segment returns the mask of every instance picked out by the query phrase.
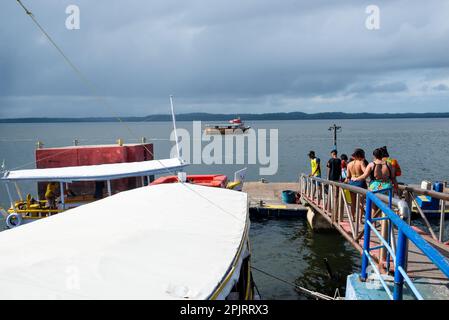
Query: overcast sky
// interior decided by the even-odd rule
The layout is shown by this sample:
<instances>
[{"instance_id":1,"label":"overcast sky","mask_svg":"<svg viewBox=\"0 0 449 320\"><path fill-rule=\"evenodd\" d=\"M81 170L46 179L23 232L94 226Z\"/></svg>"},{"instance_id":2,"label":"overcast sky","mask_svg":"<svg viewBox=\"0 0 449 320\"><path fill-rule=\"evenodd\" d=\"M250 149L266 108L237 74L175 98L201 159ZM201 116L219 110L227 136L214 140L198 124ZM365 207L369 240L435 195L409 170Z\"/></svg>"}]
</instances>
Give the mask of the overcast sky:
<instances>
[{"instance_id":1,"label":"overcast sky","mask_svg":"<svg viewBox=\"0 0 449 320\"><path fill-rule=\"evenodd\" d=\"M168 94L175 94L177 112L248 113L303 111L311 113L329 111L360 112L449 112L449 0L408 1L314 0L148 0L56 0L22 1L70 58L97 88L99 93L107 102L107 106L93 96L39 31L15 0L2 0L0 6L0 118L46 116L137 116L169 112ZM67 30L65 8L72 3L80 7L80 30ZM368 14L364 11L370 3L380 7L380 30L368 30L365 25Z\"/></svg>"}]
</instances>

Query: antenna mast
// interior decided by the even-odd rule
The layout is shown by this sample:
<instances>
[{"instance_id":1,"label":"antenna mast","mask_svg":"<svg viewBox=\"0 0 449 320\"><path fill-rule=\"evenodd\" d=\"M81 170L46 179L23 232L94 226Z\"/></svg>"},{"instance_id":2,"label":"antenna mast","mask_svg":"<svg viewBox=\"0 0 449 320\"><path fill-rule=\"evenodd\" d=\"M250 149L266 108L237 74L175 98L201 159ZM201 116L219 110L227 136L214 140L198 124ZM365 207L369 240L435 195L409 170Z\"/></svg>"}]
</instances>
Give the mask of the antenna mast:
<instances>
[{"instance_id":1,"label":"antenna mast","mask_svg":"<svg viewBox=\"0 0 449 320\"><path fill-rule=\"evenodd\" d=\"M175 139L178 158L180 158L180 153L178 139L177 131L176 126L176 122L174 110L173 97L173 95L170 95L171 112L172 116L173 127L174 129Z\"/></svg>"},{"instance_id":2,"label":"antenna mast","mask_svg":"<svg viewBox=\"0 0 449 320\"><path fill-rule=\"evenodd\" d=\"M341 126L336 126L338 125L334 124L327 130L332 131L333 131L333 141L334 149L337 150L337 132L341 132L342 128Z\"/></svg>"}]
</instances>

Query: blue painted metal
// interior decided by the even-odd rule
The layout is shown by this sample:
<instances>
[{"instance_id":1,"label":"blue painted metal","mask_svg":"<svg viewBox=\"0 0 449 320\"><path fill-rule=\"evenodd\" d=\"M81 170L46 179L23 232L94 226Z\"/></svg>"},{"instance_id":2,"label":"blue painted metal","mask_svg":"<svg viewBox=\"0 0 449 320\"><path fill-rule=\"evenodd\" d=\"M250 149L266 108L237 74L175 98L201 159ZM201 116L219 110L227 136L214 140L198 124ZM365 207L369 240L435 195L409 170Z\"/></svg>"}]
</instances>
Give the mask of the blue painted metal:
<instances>
[{"instance_id":1,"label":"blue painted metal","mask_svg":"<svg viewBox=\"0 0 449 320\"><path fill-rule=\"evenodd\" d=\"M398 233L396 260L394 278L394 285L393 300L402 300L403 294L403 283L404 279L402 274L399 270L399 267L404 269L405 263L406 252L407 246L407 239L403 231L399 228Z\"/></svg>"},{"instance_id":2,"label":"blue painted metal","mask_svg":"<svg viewBox=\"0 0 449 320\"><path fill-rule=\"evenodd\" d=\"M364 230L364 243L363 247L362 264L361 279L362 281L366 281L367 277L367 269L369 261L368 260L368 255L364 252L369 252L370 248L370 237L371 233L370 231L371 229L368 223L365 223ZM371 216L372 202L371 200L368 196L366 199L365 220L367 222L371 222L372 218Z\"/></svg>"},{"instance_id":3,"label":"blue painted metal","mask_svg":"<svg viewBox=\"0 0 449 320\"><path fill-rule=\"evenodd\" d=\"M415 296L418 300L425 300L413 284L406 272L402 267L398 267L398 269L404 278L404 279Z\"/></svg>"},{"instance_id":4,"label":"blue painted metal","mask_svg":"<svg viewBox=\"0 0 449 320\"><path fill-rule=\"evenodd\" d=\"M364 251L364 256L366 256L369 261L369 262L373 267L373 269L377 275L388 296L391 298L389 299L393 299L393 296L385 281L380 273L380 272L376 267L376 265L368 251Z\"/></svg>"},{"instance_id":5,"label":"blue painted metal","mask_svg":"<svg viewBox=\"0 0 449 320\"><path fill-rule=\"evenodd\" d=\"M444 256L443 256L427 242L391 209L392 199L392 193L390 188L389 193L389 204L387 205L375 195L376 192L368 192L366 198L365 222L364 233L364 243L362 261L361 280L366 282L368 262L372 265L382 284L388 295L395 300L401 300L403 296L403 285L405 280L411 290L418 299L423 299L405 271L407 244L408 239L411 241L449 278L449 263ZM391 292L382 278L379 271L370 255L370 251L379 249L383 247L387 249L388 254L387 259L387 271L389 266L390 254L392 255L395 266L393 296L391 296ZM389 220L389 231L387 240L383 239L372 223L374 221L378 221L378 219L372 219L371 214L371 208L374 203L386 216ZM393 224L398 230L398 236L396 254L392 250L390 241ZM371 229L379 239L382 245L370 248L370 243Z\"/></svg>"}]
</instances>

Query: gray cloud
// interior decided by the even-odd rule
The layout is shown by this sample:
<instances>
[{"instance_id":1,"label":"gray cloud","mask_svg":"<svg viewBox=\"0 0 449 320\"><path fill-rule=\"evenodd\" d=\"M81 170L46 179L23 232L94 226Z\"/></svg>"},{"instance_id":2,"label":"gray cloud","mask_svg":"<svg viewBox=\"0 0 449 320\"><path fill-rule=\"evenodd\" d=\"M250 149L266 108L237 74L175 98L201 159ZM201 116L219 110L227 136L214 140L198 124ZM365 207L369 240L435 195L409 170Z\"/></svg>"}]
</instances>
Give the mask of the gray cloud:
<instances>
[{"instance_id":1,"label":"gray cloud","mask_svg":"<svg viewBox=\"0 0 449 320\"><path fill-rule=\"evenodd\" d=\"M440 84L438 85L433 87L434 90L441 91L449 91L449 86L448 86L444 84Z\"/></svg>"},{"instance_id":2,"label":"gray cloud","mask_svg":"<svg viewBox=\"0 0 449 320\"><path fill-rule=\"evenodd\" d=\"M204 0L100 1L75 0L24 2L75 63L97 87L99 94L107 98L111 109L105 109L80 82L58 54L45 40L14 0L3 1L0 13L0 117L31 116L35 107L44 116L104 115L109 112L124 115L140 115L167 111L167 97L171 92L177 96L178 111L232 112L319 111L360 111L359 106L379 106L378 112L422 111L422 104L418 106L410 83L418 83L422 87L436 80L449 79L449 22L447 18L449 3L443 0L432 0L422 4L402 0L376 1L381 11L381 30L371 32L365 28L365 6L372 3L356 0L328 1L222 0L208 1ZM65 7L70 4L78 4L81 10L81 30L70 31L65 28ZM429 105L424 110L445 111L449 97L440 89L438 101L428 94L423 96ZM386 100L393 101L385 111L382 106Z\"/></svg>"},{"instance_id":3,"label":"gray cloud","mask_svg":"<svg viewBox=\"0 0 449 320\"><path fill-rule=\"evenodd\" d=\"M370 84L356 85L351 88L348 91L349 94L353 94L352 93L365 95L369 94L382 93L395 93L407 91L408 87L406 83L402 82L388 82L390 83Z\"/></svg>"}]
</instances>

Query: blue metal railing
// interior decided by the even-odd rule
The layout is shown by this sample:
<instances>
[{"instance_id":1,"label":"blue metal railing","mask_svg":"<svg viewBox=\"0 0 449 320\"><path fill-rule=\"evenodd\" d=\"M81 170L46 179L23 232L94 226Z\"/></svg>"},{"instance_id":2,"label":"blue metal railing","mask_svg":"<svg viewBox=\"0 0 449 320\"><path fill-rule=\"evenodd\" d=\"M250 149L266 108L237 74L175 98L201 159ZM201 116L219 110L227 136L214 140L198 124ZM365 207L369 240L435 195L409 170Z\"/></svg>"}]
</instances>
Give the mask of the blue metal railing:
<instances>
[{"instance_id":1,"label":"blue metal railing","mask_svg":"<svg viewBox=\"0 0 449 320\"><path fill-rule=\"evenodd\" d=\"M398 300L402 300L403 294L403 286L404 280L417 299L422 300L423 298L407 274L405 268L407 253L407 240L412 241L423 254L432 262L449 278L449 262L435 249L393 211L391 207L392 199L392 189L384 189L379 192L388 192L390 201L388 205L376 196L375 192L368 192L366 198L364 237L362 260L361 280L365 282L368 276L367 271L368 264L372 265L374 271L378 276L381 283L390 299ZM390 267L390 254L394 264L394 287L392 293L382 277L379 270L371 256L370 251L381 249L382 248L387 249L386 268L388 271ZM376 229L373 223L374 221L389 220L388 239L384 239L383 237ZM396 251L395 253L391 246L391 234L393 225L398 229L398 235ZM371 210L374 203L386 216L377 218L372 218ZM379 238L381 245L370 248L370 243L371 231Z\"/></svg>"}]
</instances>

